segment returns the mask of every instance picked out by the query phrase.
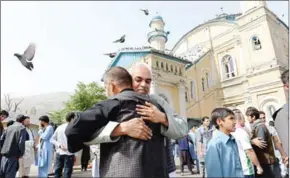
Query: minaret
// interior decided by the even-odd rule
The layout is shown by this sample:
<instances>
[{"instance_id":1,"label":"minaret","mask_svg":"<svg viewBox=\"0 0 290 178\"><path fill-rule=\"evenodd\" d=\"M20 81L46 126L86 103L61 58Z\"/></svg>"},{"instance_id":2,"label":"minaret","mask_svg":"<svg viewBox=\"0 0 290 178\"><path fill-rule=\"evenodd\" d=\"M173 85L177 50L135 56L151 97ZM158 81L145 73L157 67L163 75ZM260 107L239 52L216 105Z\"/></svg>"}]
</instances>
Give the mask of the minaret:
<instances>
[{"instance_id":1,"label":"minaret","mask_svg":"<svg viewBox=\"0 0 290 178\"><path fill-rule=\"evenodd\" d=\"M265 0L262 0L258 1L240 1L240 4L243 16L245 14L252 9L257 8L262 6L263 7L267 7L267 4Z\"/></svg>"},{"instance_id":2,"label":"minaret","mask_svg":"<svg viewBox=\"0 0 290 178\"><path fill-rule=\"evenodd\" d=\"M151 21L149 25L151 29L151 32L148 33L148 42L149 42L151 47L157 50L164 51L165 49L165 43L166 43L168 39L167 38L167 34L168 36L169 32L165 32L164 29L165 24L162 17L160 16L155 16Z\"/></svg>"}]
</instances>

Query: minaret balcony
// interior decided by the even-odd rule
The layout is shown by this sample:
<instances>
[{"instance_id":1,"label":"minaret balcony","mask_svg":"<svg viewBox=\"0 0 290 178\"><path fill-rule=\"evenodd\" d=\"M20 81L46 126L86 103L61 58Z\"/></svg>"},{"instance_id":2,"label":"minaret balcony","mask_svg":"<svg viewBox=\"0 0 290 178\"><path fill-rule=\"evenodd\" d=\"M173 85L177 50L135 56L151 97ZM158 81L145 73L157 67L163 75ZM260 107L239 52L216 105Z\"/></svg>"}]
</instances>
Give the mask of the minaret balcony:
<instances>
[{"instance_id":1,"label":"minaret balcony","mask_svg":"<svg viewBox=\"0 0 290 178\"><path fill-rule=\"evenodd\" d=\"M147 36L148 37L148 41L150 44L151 39L155 38L156 37L163 37L165 40L166 43L168 39L167 38L167 33L165 31L161 30L155 31L157 30L149 32Z\"/></svg>"}]
</instances>

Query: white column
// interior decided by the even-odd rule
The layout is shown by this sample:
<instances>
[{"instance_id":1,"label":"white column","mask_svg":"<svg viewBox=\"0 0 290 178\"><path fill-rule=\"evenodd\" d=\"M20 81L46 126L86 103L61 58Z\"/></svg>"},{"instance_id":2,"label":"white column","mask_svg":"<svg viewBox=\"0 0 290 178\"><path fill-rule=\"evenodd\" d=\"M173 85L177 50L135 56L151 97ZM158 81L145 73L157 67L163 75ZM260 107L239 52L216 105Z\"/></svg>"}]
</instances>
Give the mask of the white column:
<instances>
[{"instance_id":1,"label":"white column","mask_svg":"<svg viewBox=\"0 0 290 178\"><path fill-rule=\"evenodd\" d=\"M185 92L185 87L183 82L181 82L181 84L180 82L178 86L179 92L179 101L180 109L179 107L180 112L180 116L184 119L187 120L186 111L186 107Z\"/></svg>"},{"instance_id":2,"label":"white column","mask_svg":"<svg viewBox=\"0 0 290 178\"><path fill-rule=\"evenodd\" d=\"M157 85L155 81L152 81L151 84L150 90L150 94L157 94Z\"/></svg>"},{"instance_id":3,"label":"white column","mask_svg":"<svg viewBox=\"0 0 290 178\"><path fill-rule=\"evenodd\" d=\"M150 89L150 94L157 94L157 86L158 74L154 73L152 73L151 80L152 78Z\"/></svg>"}]
</instances>

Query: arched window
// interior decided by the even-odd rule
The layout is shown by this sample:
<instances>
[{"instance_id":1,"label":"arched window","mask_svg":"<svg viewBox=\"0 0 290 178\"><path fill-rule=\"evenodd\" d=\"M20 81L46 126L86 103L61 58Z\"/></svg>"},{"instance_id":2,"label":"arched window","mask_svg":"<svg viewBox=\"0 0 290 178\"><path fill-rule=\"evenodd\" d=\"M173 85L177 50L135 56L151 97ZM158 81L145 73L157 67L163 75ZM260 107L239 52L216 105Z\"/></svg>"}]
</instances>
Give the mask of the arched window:
<instances>
[{"instance_id":1,"label":"arched window","mask_svg":"<svg viewBox=\"0 0 290 178\"><path fill-rule=\"evenodd\" d=\"M262 46L261 47L261 42L259 38L257 36L253 36L251 40L252 42L253 50L255 51L256 50L260 50Z\"/></svg>"},{"instance_id":2,"label":"arched window","mask_svg":"<svg viewBox=\"0 0 290 178\"><path fill-rule=\"evenodd\" d=\"M229 55L227 55L223 57L222 60L222 67L223 77L224 79L228 79L236 76L236 74L234 62L233 58Z\"/></svg>"},{"instance_id":3,"label":"arched window","mask_svg":"<svg viewBox=\"0 0 290 178\"><path fill-rule=\"evenodd\" d=\"M194 81L192 81L190 82L191 90L191 99L194 100L196 99L195 96L196 98L195 93L196 95L195 85Z\"/></svg>"},{"instance_id":4,"label":"arched window","mask_svg":"<svg viewBox=\"0 0 290 178\"><path fill-rule=\"evenodd\" d=\"M169 70L168 65L166 62L166 71L168 71Z\"/></svg>"},{"instance_id":5,"label":"arched window","mask_svg":"<svg viewBox=\"0 0 290 178\"><path fill-rule=\"evenodd\" d=\"M209 77L208 73L205 74L206 79L206 83L208 89L209 87Z\"/></svg>"},{"instance_id":6,"label":"arched window","mask_svg":"<svg viewBox=\"0 0 290 178\"><path fill-rule=\"evenodd\" d=\"M268 116L271 117L272 117L272 116L276 110L276 109L273 105L269 105L267 108L267 112L266 110Z\"/></svg>"},{"instance_id":7,"label":"arched window","mask_svg":"<svg viewBox=\"0 0 290 178\"><path fill-rule=\"evenodd\" d=\"M175 74L177 74L177 66L175 66Z\"/></svg>"},{"instance_id":8,"label":"arched window","mask_svg":"<svg viewBox=\"0 0 290 178\"><path fill-rule=\"evenodd\" d=\"M170 71L173 72L173 67L174 66L170 65Z\"/></svg>"},{"instance_id":9,"label":"arched window","mask_svg":"<svg viewBox=\"0 0 290 178\"><path fill-rule=\"evenodd\" d=\"M156 61L156 67L159 68L159 61Z\"/></svg>"},{"instance_id":10,"label":"arched window","mask_svg":"<svg viewBox=\"0 0 290 178\"><path fill-rule=\"evenodd\" d=\"M161 69L163 69L164 68L163 63L162 61L161 63Z\"/></svg>"},{"instance_id":11,"label":"arched window","mask_svg":"<svg viewBox=\"0 0 290 178\"><path fill-rule=\"evenodd\" d=\"M179 70L179 74L182 75L182 70L180 66Z\"/></svg>"},{"instance_id":12,"label":"arched window","mask_svg":"<svg viewBox=\"0 0 290 178\"><path fill-rule=\"evenodd\" d=\"M202 81L201 85L202 83L202 91L205 91L205 79L203 77L201 83Z\"/></svg>"}]
</instances>

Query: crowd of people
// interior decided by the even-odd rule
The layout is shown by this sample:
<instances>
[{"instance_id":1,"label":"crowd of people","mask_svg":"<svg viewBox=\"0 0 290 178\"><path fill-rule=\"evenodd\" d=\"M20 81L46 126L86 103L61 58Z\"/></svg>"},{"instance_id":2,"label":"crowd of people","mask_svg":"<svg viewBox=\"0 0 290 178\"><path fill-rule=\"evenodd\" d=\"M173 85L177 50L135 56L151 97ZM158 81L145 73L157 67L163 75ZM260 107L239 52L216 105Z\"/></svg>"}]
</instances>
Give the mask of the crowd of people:
<instances>
[{"instance_id":1,"label":"crowd of people","mask_svg":"<svg viewBox=\"0 0 290 178\"><path fill-rule=\"evenodd\" d=\"M6 129L4 129L2 121L0 129L2 135L0 139L1 157L0 177L2 178L20 177L24 178L29 177L31 167L34 163L38 169L38 177L42 178L44 177L53 176L59 178L63 176L67 178L71 177L76 159L76 155L67 151L67 141L64 132L68 123L74 118L74 113L72 112L67 114L65 123L57 127L53 122L50 122L49 117L45 115L39 118L40 124L39 132L36 134L29 128L30 122L30 117L21 114L17 116L15 120L9 120L6 125ZM85 145L82 154L82 170L86 172L90 157L90 151L85 150ZM9 113L3 109L0 114L1 121L9 117Z\"/></svg>"},{"instance_id":2,"label":"crowd of people","mask_svg":"<svg viewBox=\"0 0 290 178\"><path fill-rule=\"evenodd\" d=\"M243 177L247 178L262 177L289 177L289 159L288 161L289 128L288 101L283 107L274 113L271 120L266 118L265 112L259 110L254 107L248 107L244 115L239 109L217 108L212 111L211 118L207 117L202 117L202 125L197 128L192 128L188 134L180 142L173 141L174 150L173 153L180 158L181 171L182 175L184 171L184 165L187 165L189 170L193 175L192 166L195 162L197 173L201 173L203 177ZM288 95L289 83L289 71L285 71L281 77L286 92ZM266 120L270 120L267 124Z\"/></svg>"},{"instance_id":3,"label":"crowd of people","mask_svg":"<svg viewBox=\"0 0 290 178\"><path fill-rule=\"evenodd\" d=\"M210 117L203 117L201 126L189 129L185 118L180 117L172 108L167 99L155 94L150 94L152 75L150 68L144 63L137 63L132 66L130 72L121 67L112 67L104 74L104 83L106 94L109 98L96 104L91 108L83 112L71 112L65 117L66 122L56 128L50 125L48 116L39 117L40 125L37 139L28 127L30 117L22 115L17 116L15 123L7 123L7 129L2 131L1 142L1 168L0 177L15 177L18 170L21 177L29 176L29 167L34 161L38 168L38 177L48 177L54 149L56 153L53 170L55 177L71 177L77 152L84 150L81 161L82 171L87 171L90 149L94 155L92 177L142 177L161 178L176 177L176 170L175 157L179 157L181 172L184 176L184 166L187 165L190 174L200 174L204 177L240 177L251 178L256 176L263 177L287 177L289 167L288 154L289 129L288 102L272 116L274 121L266 123L269 118L265 118L265 113L253 107L247 108L245 115L238 109L231 110L227 108L215 108L212 112ZM282 73L282 81L287 92L289 87L289 71ZM7 118L9 114L3 111L1 115L2 119ZM193 172L193 165L197 170Z\"/></svg>"}]
</instances>

